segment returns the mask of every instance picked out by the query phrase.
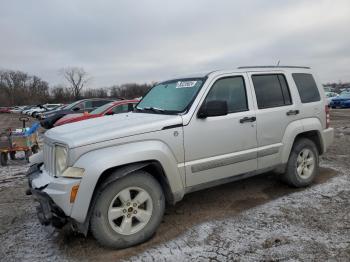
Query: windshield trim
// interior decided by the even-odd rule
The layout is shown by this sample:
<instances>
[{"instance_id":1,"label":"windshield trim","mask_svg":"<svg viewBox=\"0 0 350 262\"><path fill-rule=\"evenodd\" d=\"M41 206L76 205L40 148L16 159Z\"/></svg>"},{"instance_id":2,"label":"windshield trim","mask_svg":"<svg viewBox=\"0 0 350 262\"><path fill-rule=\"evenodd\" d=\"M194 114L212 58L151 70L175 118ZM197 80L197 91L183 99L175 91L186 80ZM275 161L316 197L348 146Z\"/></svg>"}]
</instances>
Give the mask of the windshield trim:
<instances>
[{"instance_id":1,"label":"windshield trim","mask_svg":"<svg viewBox=\"0 0 350 262\"><path fill-rule=\"evenodd\" d=\"M177 78L173 79L164 81L157 83L151 88L147 91L140 101L135 105L133 112L138 113L162 114L167 115L182 115L187 113L191 107L198 94L202 88L206 81L208 77L204 76L205 77L197 77ZM151 110L144 111L137 108L138 106L148 94L154 87L160 85L178 81L193 81L195 80L201 80L202 82L201 86L198 89L195 93L192 99L188 104L183 111L176 111L164 110L164 112L155 112Z\"/></svg>"}]
</instances>

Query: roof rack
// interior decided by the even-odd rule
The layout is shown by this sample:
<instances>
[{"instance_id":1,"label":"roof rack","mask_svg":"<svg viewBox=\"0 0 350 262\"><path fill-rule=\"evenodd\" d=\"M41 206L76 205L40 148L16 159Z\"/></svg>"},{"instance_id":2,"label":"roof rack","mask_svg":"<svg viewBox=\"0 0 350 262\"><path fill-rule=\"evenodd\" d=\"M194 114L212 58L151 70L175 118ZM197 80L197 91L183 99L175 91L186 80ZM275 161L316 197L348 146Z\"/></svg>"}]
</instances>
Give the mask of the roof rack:
<instances>
[{"instance_id":1,"label":"roof rack","mask_svg":"<svg viewBox=\"0 0 350 262\"><path fill-rule=\"evenodd\" d=\"M307 69L311 69L310 67L302 66L280 66L273 65L271 66L242 66L238 67L238 69L242 69L259 68L292 68Z\"/></svg>"}]
</instances>

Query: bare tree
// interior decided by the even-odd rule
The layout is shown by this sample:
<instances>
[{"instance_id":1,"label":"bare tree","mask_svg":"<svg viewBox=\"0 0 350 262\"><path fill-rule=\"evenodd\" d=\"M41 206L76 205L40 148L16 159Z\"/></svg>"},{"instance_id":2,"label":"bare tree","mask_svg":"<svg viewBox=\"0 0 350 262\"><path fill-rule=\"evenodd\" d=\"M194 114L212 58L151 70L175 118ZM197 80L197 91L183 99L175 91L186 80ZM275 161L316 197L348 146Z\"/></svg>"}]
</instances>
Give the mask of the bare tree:
<instances>
[{"instance_id":1,"label":"bare tree","mask_svg":"<svg viewBox=\"0 0 350 262\"><path fill-rule=\"evenodd\" d=\"M72 95L73 95L75 99L79 99L81 95L81 91L86 84L90 81L90 79L87 73L83 68L75 67L68 67L70 68L65 68L61 70L62 73L64 77L69 83L71 87Z\"/></svg>"}]
</instances>

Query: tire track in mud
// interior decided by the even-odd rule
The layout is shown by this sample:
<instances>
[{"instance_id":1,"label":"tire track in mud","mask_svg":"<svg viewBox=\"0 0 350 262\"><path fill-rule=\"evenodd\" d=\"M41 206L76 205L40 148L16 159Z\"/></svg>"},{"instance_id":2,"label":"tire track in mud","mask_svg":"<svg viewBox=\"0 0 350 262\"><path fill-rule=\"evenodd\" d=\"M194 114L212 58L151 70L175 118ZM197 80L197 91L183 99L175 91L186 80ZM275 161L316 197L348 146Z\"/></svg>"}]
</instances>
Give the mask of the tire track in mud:
<instances>
[{"instance_id":1,"label":"tire track in mud","mask_svg":"<svg viewBox=\"0 0 350 262\"><path fill-rule=\"evenodd\" d=\"M26 175L25 172L19 172L21 173L17 173L15 174L11 176L13 177L0 178L0 185L6 184L12 182L25 178Z\"/></svg>"}]
</instances>

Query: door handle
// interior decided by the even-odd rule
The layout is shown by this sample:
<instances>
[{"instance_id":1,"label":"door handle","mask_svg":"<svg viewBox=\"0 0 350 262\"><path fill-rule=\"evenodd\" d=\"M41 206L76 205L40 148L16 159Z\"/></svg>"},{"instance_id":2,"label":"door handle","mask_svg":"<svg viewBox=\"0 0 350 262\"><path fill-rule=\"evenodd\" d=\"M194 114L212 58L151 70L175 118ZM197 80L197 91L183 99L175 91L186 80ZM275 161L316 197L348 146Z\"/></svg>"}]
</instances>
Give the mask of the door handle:
<instances>
[{"instance_id":1,"label":"door handle","mask_svg":"<svg viewBox=\"0 0 350 262\"><path fill-rule=\"evenodd\" d=\"M293 115L296 115L300 113L299 110L291 110L287 112L286 113L287 116Z\"/></svg>"},{"instance_id":2,"label":"door handle","mask_svg":"<svg viewBox=\"0 0 350 262\"><path fill-rule=\"evenodd\" d=\"M256 117L245 117L239 120L241 122L239 123L251 122L255 122L256 121Z\"/></svg>"}]
</instances>

